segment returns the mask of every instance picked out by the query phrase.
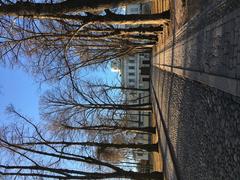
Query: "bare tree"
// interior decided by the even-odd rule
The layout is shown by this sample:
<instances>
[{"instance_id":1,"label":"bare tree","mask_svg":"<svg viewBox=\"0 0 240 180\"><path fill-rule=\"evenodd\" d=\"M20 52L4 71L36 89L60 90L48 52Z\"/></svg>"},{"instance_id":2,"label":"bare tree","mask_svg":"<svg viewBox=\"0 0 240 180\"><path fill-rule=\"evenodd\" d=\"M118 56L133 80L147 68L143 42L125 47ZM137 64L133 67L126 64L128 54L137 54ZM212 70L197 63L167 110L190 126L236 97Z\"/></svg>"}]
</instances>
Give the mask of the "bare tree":
<instances>
[{"instance_id":1,"label":"bare tree","mask_svg":"<svg viewBox=\"0 0 240 180\"><path fill-rule=\"evenodd\" d=\"M101 0L90 2L89 2L82 0L67 0L60 2L49 1L49 2L46 1L41 3L29 2L24 2L20 1L14 2L7 0L2 0L1 2L1 6L0 11L1 15L5 15L7 14L17 16L28 16L33 15L35 14L40 16L43 15L52 15L75 12L81 12L79 11L88 12L96 12L100 10L102 11L102 10L110 8L115 8L121 6L125 6L129 4L148 2L150 0L116 0L112 1L106 0Z\"/></svg>"},{"instance_id":2,"label":"bare tree","mask_svg":"<svg viewBox=\"0 0 240 180\"><path fill-rule=\"evenodd\" d=\"M78 131L82 130L89 131L109 131L107 132L115 131L126 131L136 133L145 133L154 134L156 131L155 127L132 127L120 126L114 125L116 126L108 125L98 125L80 126L72 126L65 123L58 122L54 122L53 128L56 130L56 129L60 129L62 131ZM115 132L111 132L113 133ZM57 124L58 123L60 124Z\"/></svg>"},{"instance_id":3,"label":"bare tree","mask_svg":"<svg viewBox=\"0 0 240 180\"><path fill-rule=\"evenodd\" d=\"M115 90L126 91L146 92L150 92L150 89L148 88L142 88L130 87L126 87L115 82L111 82L111 85L109 82L105 82L100 80L94 81L96 82L92 81L91 82L87 81L81 81L81 84L85 84L87 87L91 89L96 88L104 89L106 91L111 91Z\"/></svg>"},{"instance_id":4,"label":"bare tree","mask_svg":"<svg viewBox=\"0 0 240 180\"><path fill-rule=\"evenodd\" d=\"M47 92L41 99L41 108L43 113L44 119L54 120L58 119L62 121L71 121L71 119L76 120L85 120L89 119L96 120L99 116L108 117L113 117L110 119L114 119L115 114L120 114L126 111L151 111L152 107L150 102L134 104L126 100L118 89L113 88L111 89L99 86L92 86L91 89L87 82L86 87L83 83L79 83L74 77L70 76L70 81L66 84L62 84L52 90Z\"/></svg>"},{"instance_id":5,"label":"bare tree","mask_svg":"<svg viewBox=\"0 0 240 180\"><path fill-rule=\"evenodd\" d=\"M96 150L96 152L98 159L99 159L109 162L114 163L121 162L124 158L124 153L120 151L118 150L120 149L108 148L102 148L98 147Z\"/></svg>"},{"instance_id":6,"label":"bare tree","mask_svg":"<svg viewBox=\"0 0 240 180\"><path fill-rule=\"evenodd\" d=\"M0 20L1 34L1 42L0 46L1 54L1 58L13 63L18 62L19 57L25 56L29 57L30 66L33 73L42 75L44 80L55 79L60 79L66 76L69 72L68 65L72 71L76 71L83 67L95 64L101 64L109 60L132 53L144 48L151 48L157 40L156 32L162 31L162 24L169 22L169 12L165 12L160 14L150 15L123 15L112 12L109 8L125 5L129 3L140 2L139 0L122 0L112 1L106 0L86 2L82 1L69 3L69 0L61 2L21 2L1 1L0 12L3 15ZM145 27L136 26L136 24L154 24L158 26ZM128 27L124 26L117 26L114 24L128 24ZM106 13L101 13L104 9ZM92 14L93 11L98 13Z\"/></svg>"},{"instance_id":7,"label":"bare tree","mask_svg":"<svg viewBox=\"0 0 240 180\"><path fill-rule=\"evenodd\" d=\"M89 28L79 30L83 25L74 23L74 26L69 25L65 22L51 22L41 21L37 22L33 21L24 21L25 23L20 22L12 23L12 18L8 19L4 19L0 22L2 30L0 49L1 49L1 59L11 63L18 62L21 55L26 55L30 58L27 64L29 64L34 74L41 74L46 79L60 79L69 74L69 67L72 71L76 71L83 67L95 64L101 64L110 60L127 54L150 45L151 46L155 43L156 39L155 35L137 35L122 33L123 30L117 29L113 26L97 26L93 25Z\"/></svg>"},{"instance_id":8,"label":"bare tree","mask_svg":"<svg viewBox=\"0 0 240 180\"><path fill-rule=\"evenodd\" d=\"M48 2L50 3L42 2L37 3L33 2L21 2L23 1L12 2L8 0L4 1L5 0L1 1L0 12L1 15L6 15L18 17L26 17L38 19L42 19L47 18L45 19L64 20L72 20L81 21L85 23L93 23L124 24L130 24L134 23L145 24L160 24L168 21L169 17L169 13L158 14L149 16L150 15L118 15L113 13L108 9L127 5L127 4L143 2L148 2L145 0L117 0L113 1L105 0L91 2L87 2L82 0L78 1L71 1L67 0L59 3ZM89 13L90 12L100 12L106 9L106 15L101 15L101 16ZM74 14L80 12L88 12L87 16L78 15Z\"/></svg>"},{"instance_id":9,"label":"bare tree","mask_svg":"<svg viewBox=\"0 0 240 180\"><path fill-rule=\"evenodd\" d=\"M125 170L108 162L97 159L95 157L84 154L81 150L71 145L66 141L58 142L53 140L57 137L52 137L40 127L34 124L27 118L19 113L10 106L9 111L24 120L24 126L14 126L11 128L1 128L0 143L1 153L5 153L0 163L0 175L8 177L33 177L59 179L97 179L120 178L145 179L147 178L162 179L162 173L158 172L148 173L139 173ZM87 164L89 167L89 171L82 170L83 164ZM104 172L99 171L96 167L103 167ZM28 124L32 127L31 131L26 127ZM71 162L71 166L67 165Z\"/></svg>"},{"instance_id":10,"label":"bare tree","mask_svg":"<svg viewBox=\"0 0 240 180\"><path fill-rule=\"evenodd\" d=\"M128 178L141 179L149 177L156 177L161 178L163 174L159 173L139 173L126 171L118 167L106 162L98 160L94 158L87 156L83 156L75 153L67 152L63 150L59 150L55 147L51 145L48 145L49 150L42 147L38 149L32 147L28 147L21 145L16 145L3 138L0 138L1 146L0 144L1 149L7 153L13 154L16 158L14 164L14 161L6 164L0 164L0 175L4 176L27 177L39 177L61 179L95 179L118 178ZM84 163L106 167L111 169L110 173L92 172L82 171L73 167L64 167L63 164L70 161L75 164ZM44 160L51 158L51 162L44 162ZM28 161L26 164L22 163Z\"/></svg>"}]
</instances>

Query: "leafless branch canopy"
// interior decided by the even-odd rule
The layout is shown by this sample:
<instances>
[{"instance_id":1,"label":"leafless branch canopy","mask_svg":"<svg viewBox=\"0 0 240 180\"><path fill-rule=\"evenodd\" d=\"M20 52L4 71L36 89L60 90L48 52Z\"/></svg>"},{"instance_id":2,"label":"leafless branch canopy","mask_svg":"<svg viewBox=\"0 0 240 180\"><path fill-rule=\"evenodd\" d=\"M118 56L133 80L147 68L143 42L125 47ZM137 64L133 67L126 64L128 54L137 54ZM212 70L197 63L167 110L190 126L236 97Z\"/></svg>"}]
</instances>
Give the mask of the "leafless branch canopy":
<instances>
[{"instance_id":1,"label":"leafless branch canopy","mask_svg":"<svg viewBox=\"0 0 240 180\"><path fill-rule=\"evenodd\" d=\"M1 17L0 18L0 57L2 62L14 64L19 63L28 64L34 74L40 74L44 80L61 79L69 74L69 66L72 71L78 71L80 68L95 64L101 64L110 60L136 52L140 49L151 48L157 40L157 32L164 30L162 24L168 22L169 16L169 12L153 15L124 15L115 13L108 7L116 7L116 5L123 5L132 2L138 2L141 0L133 0L129 1L123 0L111 1L105 0L90 2L90 3L83 0L69 2L69 0L58 2L53 1L49 2L37 3L29 1L25 2L20 1L14 2L8 0L6 1L1 1L0 10ZM28 58L24 61L19 61L23 57ZM144 24L150 24L150 26L141 26ZM76 3L76 7L72 7L74 3ZM93 9L95 13L90 13Z\"/></svg>"}]
</instances>

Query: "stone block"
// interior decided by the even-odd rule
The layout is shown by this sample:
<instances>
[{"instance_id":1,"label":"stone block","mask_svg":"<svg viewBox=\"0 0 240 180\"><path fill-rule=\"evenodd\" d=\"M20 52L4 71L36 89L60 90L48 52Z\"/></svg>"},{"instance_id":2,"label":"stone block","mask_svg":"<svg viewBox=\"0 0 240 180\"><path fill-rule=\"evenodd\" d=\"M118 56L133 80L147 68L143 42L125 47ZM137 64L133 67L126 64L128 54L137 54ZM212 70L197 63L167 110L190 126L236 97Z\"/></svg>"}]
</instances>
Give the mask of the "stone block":
<instances>
[{"instance_id":1,"label":"stone block","mask_svg":"<svg viewBox=\"0 0 240 180\"><path fill-rule=\"evenodd\" d=\"M237 64L236 67L236 78L239 79L240 79L240 64Z\"/></svg>"},{"instance_id":2,"label":"stone block","mask_svg":"<svg viewBox=\"0 0 240 180\"><path fill-rule=\"evenodd\" d=\"M240 80L238 80L237 83L236 95L239 97L240 97Z\"/></svg>"}]
</instances>

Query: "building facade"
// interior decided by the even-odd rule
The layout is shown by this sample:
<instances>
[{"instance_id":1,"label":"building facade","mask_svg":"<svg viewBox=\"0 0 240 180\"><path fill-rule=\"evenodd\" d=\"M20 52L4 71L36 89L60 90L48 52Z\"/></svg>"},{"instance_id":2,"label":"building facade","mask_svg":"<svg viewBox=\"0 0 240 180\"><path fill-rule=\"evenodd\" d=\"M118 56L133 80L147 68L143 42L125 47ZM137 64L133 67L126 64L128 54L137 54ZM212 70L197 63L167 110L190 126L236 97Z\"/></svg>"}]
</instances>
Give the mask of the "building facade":
<instances>
[{"instance_id":1,"label":"building facade","mask_svg":"<svg viewBox=\"0 0 240 180\"><path fill-rule=\"evenodd\" d=\"M150 68L151 52L142 52L134 54L124 57L122 57L112 62L111 67L113 71L119 73L121 78L121 86L125 88L136 88L132 90L127 89L122 90L123 96L128 104L141 104L150 103L150 94L149 89L150 83ZM126 111L127 126L132 127L148 127L150 124L150 112L145 112L136 110L136 111ZM144 4L134 4L126 6L126 14L146 14L150 13L150 3ZM142 161L149 161L149 153L145 151L141 150L134 150L133 155L134 159L139 162ZM149 134L143 133L136 133L134 139L134 143L141 144L146 144L150 142L150 138ZM149 91L139 91L141 89L146 89ZM134 90L138 88L139 90Z\"/></svg>"},{"instance_id":2,"label":"building facade","mask_svg":"<svg viewBox=\"0 0 240 180\"><path fill-rule=\"evenodd\" d=\"M111 67L112 67L112 71L116 72L120 74L121 82L121 86L125 88L130 88L128 89L123 89L122 92L124 98L127 103L132 104L141 104L150 103L150 97L149 88L150 84L149 80L150 76L150 67L151 53L143 52L145 53L139 53L125 57L123 57L117 60L113 61ZM131 111L126 111L127 126L132 127L148 127L150 124L150 112L140 111ZM145 144L149 143L150 137L147 133L137 133L134 139L134 143L141 144ZM148 154L144 151L134 151L134 157L137 161L144 160L148 160L149 158ZM135 88L132 91L131 88Z\"/></svg>"}]
</instances>

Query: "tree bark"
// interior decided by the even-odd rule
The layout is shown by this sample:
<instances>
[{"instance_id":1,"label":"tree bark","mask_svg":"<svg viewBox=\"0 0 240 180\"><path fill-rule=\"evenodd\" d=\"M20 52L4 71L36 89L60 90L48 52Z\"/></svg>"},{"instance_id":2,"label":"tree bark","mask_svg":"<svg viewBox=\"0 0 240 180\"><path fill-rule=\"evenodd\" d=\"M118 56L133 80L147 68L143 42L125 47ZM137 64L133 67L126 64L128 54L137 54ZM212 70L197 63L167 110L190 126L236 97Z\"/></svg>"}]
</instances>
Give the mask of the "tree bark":
<instances>
[{"instance_id":1,"label":"tree bark","mask_svg":"<svg viewBox=\"0 0 240 180\"><path fill-rule=\"evenodd\" d=\"M127 171L123 170L115 172L109 173L92 173L81 171L72 170L64 169L52 168L36 166L0 166L5 169L17 170L21 169L22 170L27 170L34 171L32 170L37 170L39 171L35 173L33 172L28 173L14 172L1 172L0 170L0 175L5 176L9 176L30 177L38 177L56 179L101 179L120 178L129 178L139 180L144 180L148 179L157 180L163 180L163 172L159 172L143 173L139 172ZM49 174L38 172L40 171L45 171L43 170L57 173L55 174ZM68 174L65 177L64 174ZM73 173L74 174L69 174L69 173Z\"/></svg>"},{"instance_id":2,"label":"tree bark","mask_svg":"<svg viewBox=\"0 0 240 180\"><path fill-rule=\"evenodd\" d=\"M139 27L126 28L122 28L106 29L95 29L87 28L85 29L89 32L111 32L118 31L123 34L124 33L139 34L137 33L151 34L155 32L163 31L163 26L154 26L146 27L143 26Z\"/></svg>"},{"instance_id":3,"label":"tree bark","mask_svg":"<svg viewBox=\"0 0 240 180\"><path fill-rule=\"evenodd\" d=\"M58 141L48 141L44 142L28 142L20 144L18 144L18 146L23 145L59 145L76 146L92 146L104 148L113 148L120 149L127 148L136 149L140 149L144 150L148 152L158 152L158 144L123 144L106 143L90 142L76 142Z\"/></svg>"},{"instance_id":4,"label":"tree bark","mask_svg":"<svg viewBox=\"0 0 240 180\"><path fill-rule=\"evenodd\" d=\"M118 105L120 104L113 105L115 104L107 105L99 104L101 105L92 105L88 104L76 105L76 107L83 107L89 109L102 109L113 110L117 110L134 111L151 111L152 109L152 108L150 103L146 103L146 105L143 104L139 105L138 104L134 105Z\"/></svg>"},{"instance_id":5,"label":"tree bark","mask_svg":"<svg viewBox=\"0 0 240 180\"><path fill-rule=\"evenodd\" d=\"M111 86L106 84L100 85L102 84L98 85L90 85L93 87L102 87L107 89L108 90L115 89L128 90L139 91L143 91L150 92L150 88L143 89L141 88L130 87L118 86Z\"/></svg>"},{"instance_id":6,"label":"tree bark","mask_svg":"<svg viewBox=\"0 0 240 180\"><path fill-rule=\"evenodd\" d=\"M164 173L160 172L154 171L156 172L147 173L131 172L126 173L126 177L129 178L140 180L144 180L148 179L155 180L161 180L165 179L163 178L163 174Z\"/></svg>"},{"instance_id":7,"label":"tree bark","mask_svg":"<svg viewBox=\"0 0 240 180\"><path fill-rule=\"evenodd\" d=\"M98 130L111 131L118 130L127 131L142 132L154 134L156 132L156 128L154 127L130 127L108 126L102 125L96 126L92 126L76 127L62 124L64 125L61 125L67 129L74 130Z\"/></svg>"},{"instance_id":8,"label":"tree bark","mask_svg":"<svg viewBox=\"0 0 240 180\"><path fill-rule=\"evenodd\" d=\"M20 1L15 3L9 4L5 4L0 6L0 15L21 16L27 16L38 15L36 16L45 15L51 15L68 13L73 12L80 12L78 11L87 12L93 12L111 8L114 8L127 5L128 4L148 2L150 0L65 0L65 1L58 3L35 3L27 1L26 2Z\"/></svg>"},{"instance_id":9,"label":"tree bark","mask_svg":"<svg viewBox=\"0 0 240 180\"><path fill-rule=\"evenodd\" d=\"M168 23L170 19L170 11L166 11L158 14L130 14L124 15L118 14L114 14L108 15L110 14L102 15L87 15L89 16L73 15L58 14L50 15L34 15L36 14L31 15L27 15L27 17L38 19L43 19L62 20L66 20L79 21L88 24L86 23L97 24L109 24L130 25L142 25L146 24L159 25L166 23Z\"/></svg>"},{"instance_id":10,"label":"tree bark","mask_svg":"<svg viewBox=\"0 0 240 180\"><path fill-rule=\"evenodd\" d=\"M77 108L83 109L81 108L90 109L100 109L113 110L117 110L134 111L151 111L152 109L151 103L133 104L98 104L82 104L74 102L62 101L56 101L52 100L47 103L54 105L55 107L56 105L61 106L70 106L73 108L79 109Z\"/></svg>"}]
</instances>

